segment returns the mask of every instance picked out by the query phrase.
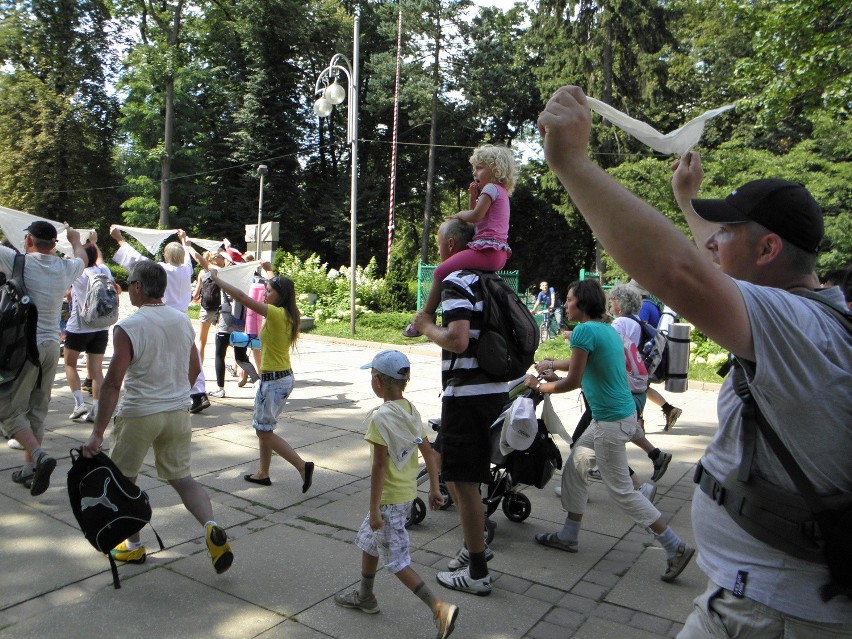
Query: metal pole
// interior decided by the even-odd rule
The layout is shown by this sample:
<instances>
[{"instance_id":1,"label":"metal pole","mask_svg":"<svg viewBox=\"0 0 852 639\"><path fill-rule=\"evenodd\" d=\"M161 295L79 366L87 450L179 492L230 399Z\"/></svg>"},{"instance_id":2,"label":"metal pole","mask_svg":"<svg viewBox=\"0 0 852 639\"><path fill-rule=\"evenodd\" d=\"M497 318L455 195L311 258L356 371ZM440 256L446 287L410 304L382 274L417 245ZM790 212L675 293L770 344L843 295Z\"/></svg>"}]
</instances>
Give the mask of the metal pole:
<instances>
[{"instance_id":1,"label":"metal pole","mask_svg":"<svg viewBox=\"0 0 852 639\"><path fill-rule=\"evenodd\" d=\"M264 185L264 176L268 173L268 169L266 165L258 165L258 173L260 177L259 199L258 214L256 232L256 259L262 259L261 254L261 230L263 205Z\"/></svg>"},{"instance_id":2,"label":"metal pole","mask_svg":"<svg viewBox=\"0 0 852 639\"><path fill-rule=\"evenodd\" d=\"M360 19L357 10L354 17L353 53L353 66L349 89L349 125L348 129L351 152L351 174L350 215L351 219L350 236L351 249L350 260L351 273L350 294L350 326L351 334L355 336L356 298L356 267L357 263L356 246L357 223L358 143L358 94L359 72L359 43Z\"/></svg>"}]
</instances>

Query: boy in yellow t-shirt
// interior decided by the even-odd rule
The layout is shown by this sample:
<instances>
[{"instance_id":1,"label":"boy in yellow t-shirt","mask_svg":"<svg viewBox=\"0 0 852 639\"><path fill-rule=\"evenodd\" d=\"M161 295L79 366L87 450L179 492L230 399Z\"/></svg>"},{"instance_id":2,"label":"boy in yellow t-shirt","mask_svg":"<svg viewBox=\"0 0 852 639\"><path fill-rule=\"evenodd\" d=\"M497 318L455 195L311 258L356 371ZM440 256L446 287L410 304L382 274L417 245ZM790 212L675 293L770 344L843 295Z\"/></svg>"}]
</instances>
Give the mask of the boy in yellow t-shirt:
<instances>
[{"instance_id":1,"label":"boy in yellow t-shirt","mask_svg":"<svg viewBox=\"0 0 852 639\"><path fill-rule=\"evenodd\" d=\"M371 445L372 470L371 475L370 510L357 534L356 545L363 551L361 566L362 576L359 588L347 593L337 593L333 599L337 605L373 614L380 611L372 590L380 556L389 571L393 573L431 609L438 632L437 639L444 639L452 633L458 613L458 606L437 599L411 566L409 535L405 523L416 492L418 465L418 449L424 458L430 479L429 504L432 510L438 510L444 501L438 486L439 461L437 453L432 449L418 411L402 394L410 377L410 362L404 354L395 350L387 350L378 353L370 363L360 368L372 370L372 389L385 403L369 412L365 420L367 427L365 438Z\"/></svg>"}]
</instances>

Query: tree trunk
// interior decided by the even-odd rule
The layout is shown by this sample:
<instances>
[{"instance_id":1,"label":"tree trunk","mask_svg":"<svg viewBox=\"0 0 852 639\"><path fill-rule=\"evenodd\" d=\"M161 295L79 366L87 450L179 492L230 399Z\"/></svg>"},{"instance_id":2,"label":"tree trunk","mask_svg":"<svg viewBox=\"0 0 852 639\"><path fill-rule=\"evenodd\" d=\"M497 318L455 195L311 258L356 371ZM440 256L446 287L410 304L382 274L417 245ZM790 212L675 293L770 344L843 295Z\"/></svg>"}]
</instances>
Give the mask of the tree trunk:
<instances>
[{"instance_id":1,"label":"tree trunk","mask_svg":"<svg viewBox=\"0 0 852 639\"><path fill-rule=\"evenodd\" d=\"M164 141L163 153L161 159L161 182L160 205L159 227L165 229L169 227L171 161L173 156L174 114L174 69L169 68L165 86ZM173 61L178 57L176 49L180 30L181 17L184 0L178 0L174 13L172 26L168 33L168 48Z\"/></svg>"},{"instance_id":2,"label":"tree trunk","mask_svg":"<svg viewBox=\"0 0 852 639\"><path fill-rule=\"evenodd\" d=\"M161 182L160 205L159 228L165 229L170 227L169 215L170 201L170 179L173 141L174 119L174 80L171 76L166 83L165 108L164 145L161 161Z\"/></svg>"}]
</instances>

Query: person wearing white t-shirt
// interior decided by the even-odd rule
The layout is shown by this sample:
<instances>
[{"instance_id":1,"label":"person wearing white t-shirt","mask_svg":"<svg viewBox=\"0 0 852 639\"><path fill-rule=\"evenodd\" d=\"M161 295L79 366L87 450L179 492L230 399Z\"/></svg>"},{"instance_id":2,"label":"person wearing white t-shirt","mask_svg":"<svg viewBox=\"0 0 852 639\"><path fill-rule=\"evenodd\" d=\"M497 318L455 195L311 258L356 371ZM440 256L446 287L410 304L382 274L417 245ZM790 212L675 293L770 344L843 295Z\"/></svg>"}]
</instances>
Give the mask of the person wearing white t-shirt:
<instances>
[{"instance_id":1,"label":"person wearing white t-shirt","mask_svg":"<svg viewBox=\"0 0 852 639\"><path fill-rule=\"evenodd\" d=\"M103 361L109 338L109 329L93 328L87 325L82 316L82 309L85 302L90 282L99 275L104 274L112 281L111 271L103 264L97 244L89 241L84 247L87 258L87 266L71 287L72 307L66 330L64 360L66 379L75 401L75 406L68 419L75 420L82 418L89 422L93 422L98 409L101 385L103 381ZM93 401L91 409L85 404L80 377L77 370L78 359L81 352L86 352L87 379L91 380Z\"/></svg>"},{"instance_id":2,"label":"person wearing white t-shirt","mask_svg":"<svg viewBox=\"0 0 852 639\"><path fill-rule=\"evenodd\" d=\"M75 257L67 260L56 255L57 228L49 222L37 220L26 229L25 243L24 284L38 312L36 342L39 353L39 367L28 362L15 380L0 387L0 423L4 436L17 440L25 449L25 465L12 473L13 481L29 488L31 495L36 496L48 490L50 477L56 466L56 460L43 450L44 427L60 350L60 315L63 298L67 289L83 270L85 253L80 242L80 233L69 226L66 233ZM0 271L12 274L16 252L14 249L0 246Z\"/></svg>"}]
</instances>

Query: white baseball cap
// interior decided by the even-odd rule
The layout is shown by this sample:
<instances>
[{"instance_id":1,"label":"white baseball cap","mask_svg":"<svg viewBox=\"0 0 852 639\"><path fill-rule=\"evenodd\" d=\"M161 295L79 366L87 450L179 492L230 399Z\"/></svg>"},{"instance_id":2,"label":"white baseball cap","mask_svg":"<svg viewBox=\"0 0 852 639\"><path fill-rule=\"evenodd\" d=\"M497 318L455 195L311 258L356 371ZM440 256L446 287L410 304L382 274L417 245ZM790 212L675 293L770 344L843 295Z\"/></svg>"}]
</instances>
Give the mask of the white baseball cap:
<instances>
[{"instance_id":1,"label":"white baseball cap","mask_svg":"<svg viewBox=\"0 0 852 639\"><path fill-rule=\"evenodd\" d=\"M408 359L402 352L395 350L385 350L376 354L371 362L361 366L360 369L373 369L392 378L400 380L408 380L410 371L410 363Z\"/></svg>"},{"instance_id":2,"label":"white baseball cap","mask_svg":"<svg viewBox=\"0 0 852 639\"><path fill-rule=\"evenodd\" d=\"M538 432L538 423L536 418L534 402L531 398L522 396L515 399L505 413L503 432L505 436L505 443L514 450L523 451L528 449L532 444Z\"/></svg>"}]
</instances>

